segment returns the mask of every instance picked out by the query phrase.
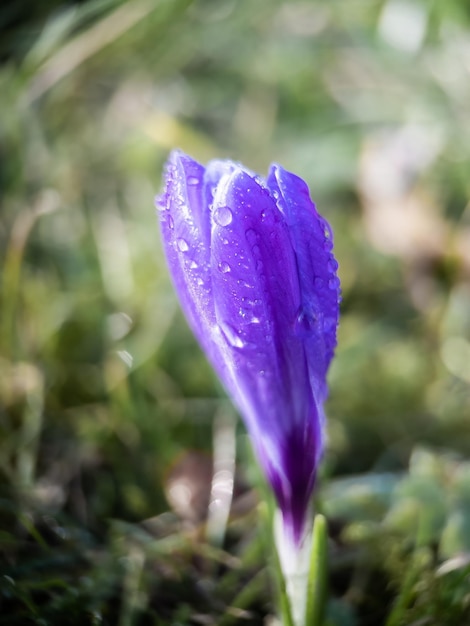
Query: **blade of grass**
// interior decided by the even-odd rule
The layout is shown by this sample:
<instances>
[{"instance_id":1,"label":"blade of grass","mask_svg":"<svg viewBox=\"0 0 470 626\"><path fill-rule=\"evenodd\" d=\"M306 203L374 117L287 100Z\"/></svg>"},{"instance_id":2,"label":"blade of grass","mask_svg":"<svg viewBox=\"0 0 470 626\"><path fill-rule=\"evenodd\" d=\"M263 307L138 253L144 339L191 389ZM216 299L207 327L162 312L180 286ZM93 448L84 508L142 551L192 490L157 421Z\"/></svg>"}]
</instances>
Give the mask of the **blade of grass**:
<instances>
[{"instance_id":1,"label":"blade of grass","mask_svg":"<svg viewBox=\"0 0 470 626\"><path fill-rule=\"evenodd\" d=\"M44 64L33 80L27 94L26 105L39 98L53 86L91 57L125 33L131 28L149 16L157 8L163 3L157 3L152 0L138 0L131 2L127 2L120 6L112 13L66 44ZM183 10L190 4L192 0L184 0ZM169 3L172 11L175 3Z\"/></svg>"}]
</instances>

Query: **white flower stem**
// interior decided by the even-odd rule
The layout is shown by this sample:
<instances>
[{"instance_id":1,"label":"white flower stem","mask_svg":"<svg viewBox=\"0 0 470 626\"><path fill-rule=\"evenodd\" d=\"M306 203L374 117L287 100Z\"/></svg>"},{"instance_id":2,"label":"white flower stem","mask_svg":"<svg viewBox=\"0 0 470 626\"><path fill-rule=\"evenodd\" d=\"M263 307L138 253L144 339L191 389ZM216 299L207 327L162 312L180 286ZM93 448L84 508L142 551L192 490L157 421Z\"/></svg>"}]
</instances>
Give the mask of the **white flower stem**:
<instances>
[{"instance_id":1,"label":"white flower stem","mask_svg":"<svg viewBox=\"0 0 470 626\"><path fill-rule=\"evenodd\" d=\"M310 556L312 540L312 522L310 518L306 524L303 536L298 546L294 540L290 527L286 528L281 512L276 509L274 520L274 537L282 573L284 577L288 599L289 599L294 626L308 626L305 621L309 572L310 566Z\"/></svg>"},{"instance_id":2,"label":"white flower stem","mask_svg":"<svg viewBox=\"0 0 470 626\"><path fill-rule=\"evenodd\" d=\"M294 542L291 529L286 527L281 513L276 510L274 520L274 537L279 559L280 566L285 583L287 598L290 605L290 612L294 626L322 626L327 593L328 536L326 520L323 515L316 515L313 521L310 517L306 523L300 542Z\"/></svg>"}]
</instances>

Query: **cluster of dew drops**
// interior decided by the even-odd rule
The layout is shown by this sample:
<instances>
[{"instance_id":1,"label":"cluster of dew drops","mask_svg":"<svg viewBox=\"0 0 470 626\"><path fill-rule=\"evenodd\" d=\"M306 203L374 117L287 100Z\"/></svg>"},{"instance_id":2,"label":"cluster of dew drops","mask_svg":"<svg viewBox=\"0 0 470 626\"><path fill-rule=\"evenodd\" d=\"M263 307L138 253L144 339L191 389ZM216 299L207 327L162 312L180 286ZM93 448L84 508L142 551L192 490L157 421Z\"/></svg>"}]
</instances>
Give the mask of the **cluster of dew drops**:
<instances>
[{"instance_id":1,"label":"cluster of dew drops","mask_svg":"<svg viewBox=\"0 0 470 626\"><path fill-rule=\"evenodd\" d=\"M330 275L328 282L328 288L337 293L337 301L341 303L340 281L336 274L338 268L338 264L332 252L333 247L333 243L330 229L325 222L323 229L324 239L323 248L329 253L328 266L328 271ZM316 315L301 307L298 312L295 319L294 326L296 334L304 335L313 331L317 324L317 320ZM232 223L233 217L233 213L229 206L218 206L213 212L212 217L215 223L221 227L227 227ZM188 242L181 237L176 239L176 246L179 252L186 253L190 250ZM218 266L219 271L227 275L231 270L230 264L226 261L221 261ZM324 330L329 330L336 325L336 321L332 318L325 318L323 324ZM195 185L201 182L196 176L190 176L187 180L187 185ZM323 279L319 277L315 277L315 286L320 290L323 286ZM174 219L169 213L167 218L168 226L171 230L174 228ZM190 260L188 266L190 269L195 270L198 266L194 260ZM199 286L203 286L204 281L199 275L196 280ZM240 308L240 316L246 318L246 311ZM273 192L274 198L277 202L279 194L275 189ZM253 318L255 323L261 321L257 318ZM261 213L261 219L265 217L265 213ZM234 343L239 346L238 338ZM223 243L229 243L226 238Z\"/></svg>"}]
</instances>

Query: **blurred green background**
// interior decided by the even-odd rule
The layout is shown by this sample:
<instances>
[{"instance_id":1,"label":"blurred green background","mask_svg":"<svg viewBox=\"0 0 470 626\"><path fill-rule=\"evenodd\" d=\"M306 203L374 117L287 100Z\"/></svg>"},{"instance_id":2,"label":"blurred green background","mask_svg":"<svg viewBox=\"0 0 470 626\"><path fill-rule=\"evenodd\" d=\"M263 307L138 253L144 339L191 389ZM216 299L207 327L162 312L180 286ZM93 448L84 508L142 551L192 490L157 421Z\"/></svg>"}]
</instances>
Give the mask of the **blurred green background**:
<instances>
[{"instance_id":1,"label":"blurred green background","mask_svg":"<svg viewBox=\"0 0 470 626\"><path fill-rule=\"evenodd\" d=\"M214 157L231 157L264 174L273 160L306 179L319 209L333 225L343 297L337 356L330 373L329 440L317 501L329 520L331 565L328 625L469 624L470 612L470 5L464 0L345 0L289 2L274 0L90 0L78 3L47 0L32 4L19 0L2 4L0 16L0 624L120 624L275 624L276 594L268 574L269 548L263 541L264 495L243 429L183 320L164 262L153 202L161 187L161 170L169 150L178 146L202 162ZM211 518L216 533L207 542L205 524L214 457L229 465L237 457L232 512L228 520Z\"/></svg>"}]
</instances>

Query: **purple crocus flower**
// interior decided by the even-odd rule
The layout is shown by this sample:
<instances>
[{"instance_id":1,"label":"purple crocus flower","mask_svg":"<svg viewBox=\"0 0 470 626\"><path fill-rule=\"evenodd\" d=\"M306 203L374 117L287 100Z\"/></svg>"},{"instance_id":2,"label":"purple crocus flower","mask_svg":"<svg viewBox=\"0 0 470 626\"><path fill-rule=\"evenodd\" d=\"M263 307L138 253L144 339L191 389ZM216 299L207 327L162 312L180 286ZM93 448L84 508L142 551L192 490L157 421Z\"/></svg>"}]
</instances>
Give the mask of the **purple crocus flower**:
<instances>
[{"instance_id":1,"label":"purple crocus flower","mask_svg":"<svg viewBox=\"0 0 470 626\"><path fill-rule=\"evenodd\" d=\"M212 161L205 167L179 151L173 151L167 163L164 192L158 200L163 241L171 274L189 324L215 370L243 417L261 464L274 491L286 527L295 545L302 540L309 504L324 443L324 402L327 396L326 374L336 345L336 330L339 312L339 280L336 275L337 263L332 253L332 233L327 221L318 214L303 180L274 163L265 180L233 161Z\"/></svg>"}]
</instances>

